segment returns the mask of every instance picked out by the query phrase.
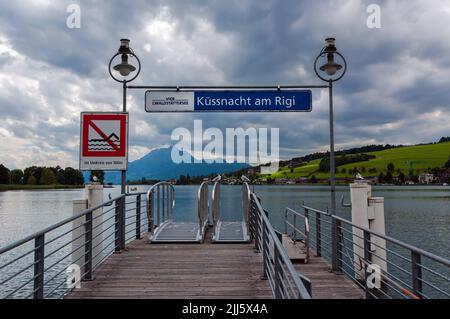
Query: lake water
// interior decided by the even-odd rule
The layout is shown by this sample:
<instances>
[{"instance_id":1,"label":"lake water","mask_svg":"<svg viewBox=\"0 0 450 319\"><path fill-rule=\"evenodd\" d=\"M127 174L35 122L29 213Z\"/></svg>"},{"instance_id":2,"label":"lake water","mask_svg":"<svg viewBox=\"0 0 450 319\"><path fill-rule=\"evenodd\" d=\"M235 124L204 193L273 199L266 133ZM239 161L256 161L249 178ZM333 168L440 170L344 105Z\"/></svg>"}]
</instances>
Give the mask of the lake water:
<instances>
[{"instance_id":1,"label":"lake water","mask_svg":"<svg viewBox=\"0 0 450 319\"><path fill-rule=\"evenodd\" d=\"M386 234L423 249L450 259L450 187L435 186L425 187L416 186L412 187L379 186L373 188L373 196L380 196L385 197L385 208ZM0 193L0 248L4 246L51 225L72 215L72 200L84 198L84 189L72 190L9 191ZM269 215L276 229L283 230L283 210L286 206L298 209L302 202L310 206L325 210L329 203L329 188L325 186L281 186L256 186L255 189ZM175 217L179 220L196 220L196 197L198 186L175 186L176 192ZM232 219L239 218L241 213L241 201L240 186L222 186L221 194L222 198L221 210L223 219ZM343 194L349 203L349 187L340 186L336 189L338 202ZM120 188L105 189L105 201L110 193L112 197L119 194ZM350 215L348 208L339 208L338 214L348 219ZM139 186L137 191L145 191L150 186Z\"/></svg>"}]
</instances>

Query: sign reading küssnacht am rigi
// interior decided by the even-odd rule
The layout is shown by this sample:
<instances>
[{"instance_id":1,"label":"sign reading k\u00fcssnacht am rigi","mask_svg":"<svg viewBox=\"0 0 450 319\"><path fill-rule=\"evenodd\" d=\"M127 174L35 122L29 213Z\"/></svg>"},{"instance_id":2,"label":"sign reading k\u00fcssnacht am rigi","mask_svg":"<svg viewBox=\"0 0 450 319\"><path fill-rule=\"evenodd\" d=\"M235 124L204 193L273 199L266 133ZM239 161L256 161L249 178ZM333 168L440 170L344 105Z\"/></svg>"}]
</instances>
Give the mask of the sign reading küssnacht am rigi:
<instances>
[{"instance_id":1,"label":"sign reading k\u00fcssnacht am rigi","mask_svg":"<svg viewBox=\"0 0 450 319\"><path fill-rule=\"evenodd\" d=\"M250 112L254 111L265 112L310 112L312 109L312 94L310 90L261 90L249 91L243 90L225 91L199 90L197 91L146 91L145 98L145 108L147 112L224 112L228 111L237 112Z\"/></svg>"}]
</instances>

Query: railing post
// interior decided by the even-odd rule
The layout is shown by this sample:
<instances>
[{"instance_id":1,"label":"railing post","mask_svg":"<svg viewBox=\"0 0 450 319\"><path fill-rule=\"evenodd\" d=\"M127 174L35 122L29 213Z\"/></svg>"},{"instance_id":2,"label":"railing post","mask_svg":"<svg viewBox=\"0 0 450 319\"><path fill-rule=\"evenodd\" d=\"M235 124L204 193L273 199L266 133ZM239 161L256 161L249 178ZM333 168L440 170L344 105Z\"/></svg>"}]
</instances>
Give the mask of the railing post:
<instances>
[{"instance_id":1,"label":"railing post","mask_svg":"<svg viewBox=\"0 0 450 319\"><path fill-rule=\"evenodd\" d=\"M44 272L45 242L45 234L42 234L35 238L34 267L34 288L33 299L43 299L44 295Z\"/></svg>"},{"instance_id":2,"label":"railing post","mask_svg":"<svg viewBox=\"0 0 450 319\"><path fill-rule=\"evenodd\" d=\"M92 240L92 233L93 229L92 224L92 216L93 216L92 212L85 214L85 256L84 261L85 259L84 274L83 279L86 280L91 280L92 278L92 249L93 245Z\"/></svg>"},{"instance_id":3,"label":"railing post","mask_svg":"<svg viewBox=\"0 0 450 319\"><path fill-rule=\"evenodd\" d=\"M255 244L254 248L256 252L257 252L261 251L259 250L260 242L259 244L260 238L259 234L260 230L261 216L260 217L258 211L257 213L257 208L253 207L254 211L254 221L255 239ZM256 203L253 204L256 205Z\"/></svg>"},{"instance_id":4,"label":"railing post","mask_svg":"<svg viewBox=\"0 0 450 319\"><path fill-rule=\"evenodd\" d=\"M156 195L157 211L157 226L159 226L161 222L160 215L160 186L159 184L156 188Z\"/></svg>"},{"instance_id":5,"label":"railing post","mask_svg":"<svg viewBox=\"0 0 450 319\"><path fill-rule=\"evenodd\" d=\"M261 277L261 279L267 279L267 263L269 262L268 253L268 248L266 244L268 242L267 237L267 233L265 225L263 223L262 228L262 245L263 265L263 274Z\"/></svg>"},{"instance_id":6,"label":"railing post","mask_svg":"<svg viewBox=\"0 0 450 319\"><path fill-rule=\"evenodd\" d=\"M421 259L421 255L415 251L411 251L411 255L412 275L412 280L413 292L417 297L422 298L422 293L423 289L422 284L422 274Z\"/></svg>"},{"instance_id":7,"label":"railing post","mask_svg":"<svg viewBox=\"0 0 450 319\"><path fill-rule=\"evenodd\" d=\"M364 268L364 278L365 282L364 285L365 289L366 299L370 299L372 294L370 292L367 281L368 276L367 267L366 265L371 264L372 255L370 250L371 248L371 236L369 232L365 230L363 232L363 242L364 256L365 264L361 266L365 267Z\"/></svg>"},{"instance_id":8,"label":"railing post","mask_svg":"<svg viewBox=\"0 0 450 319\"><path fill-rule=\"evenodd\" d=\"M294 227L293 232L293 243L296 244L297 238L297 214L294 214L293 219L293 223ZM306 237L306 234L305 235Z\"/></svg>"},{"instance_id":9,"label":"railing post","mask_svg":"<svg viewBox=\"0 0 450 319\"><path fill-rule=\"evenodd\" d=\"M126 198L122 197L115 201L116 206L115 213L115 223L116 221L115 230L116 239L115 242L115 252L119 252L125 248L125 230L124 209L125 199Z\"/></svg>"},{"instance_id":10,"label":"railing post","mask_svg":"<svg viewBox=\"0 0 450 319\"><path fill-rule=\"evenodd\" d=\"M286 207L284 215L284 232L287 236L288 234L288 223L287 225L288 219L288 210Z\"/></svg>"},{"instance_id":11,"label":"railing post","mask_svg":"<svg viewBox=\"0 0 450 319\"><path fill-rule=\"evenodd\" d=\"M154 193L153 190L150 194L150 195L148 198L147 208L147 215L148 223L147 225L148 229L147 229L149 233L151 233L153 229L154 219Z\"/></svg>"},{"instance_id":12,"label":"railing post","mask_svg":"<svg viewBox=\"0 0 450 319\"><path fill-rule=\"evenodd\" d=\"M317 257L321 257L321 217L319 212L316 212L316 255Z\"/></svg>"},{"instance_id":13,"label":"railing post","mask_svg":"<svg viewBox=\"0 0 450 319\"><path fill-rule=\"evenodd\" d=\"M279 252L277 248L274 246L274 275L273 273L274 279L274 285L275 285L274 289L275 295L275 299L281 299L282 297L280 290L281 290L280 279L280 275L281 269Z\"/></svg>"},{"instance_id":14,"label":"railing post","mask_svg":"<svg viewBox=\"0 0 450 319\"><path fill-rule=\"evenodd\" d=\"M339 239L340 241L339 234L339 227L338 222L336 218L334 218L334 215L331 215L331 225L332 253L332 271L335 272L340 272L339 261Z\"/></svg>"},{"instance_id":15,"label":"railing post","mask_svg":"<svg viewBox=\"0 0 450 319\"><path fill-rule=\"evenodd\" d=\"M166 213L166 208L165 210L166 204L166 195L165 197L166 189L166 185L163 185L162 190L162 222L165 222L167 218Z\"/></svg>"},{"instance_id":16,"label":"railing post","mask_svg":"<svg viewBox=\"0 0 450 319\"><path fill-rule=\"evenodd\" d=\"M141 237L141 199L141 195L139 194L137 195L136 196L136 234L135 238L138 239L142 238Z\"/></svg>"}]
</instances>

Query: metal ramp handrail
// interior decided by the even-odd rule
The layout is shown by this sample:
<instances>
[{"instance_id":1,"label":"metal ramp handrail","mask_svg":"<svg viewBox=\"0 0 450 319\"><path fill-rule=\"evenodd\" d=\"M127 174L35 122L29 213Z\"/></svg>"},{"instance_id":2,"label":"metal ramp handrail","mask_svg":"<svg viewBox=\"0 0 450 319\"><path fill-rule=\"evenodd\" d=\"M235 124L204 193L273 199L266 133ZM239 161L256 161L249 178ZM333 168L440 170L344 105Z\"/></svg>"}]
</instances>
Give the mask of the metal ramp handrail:
<instances>
[{"instance_id":1,"label":"metal ramp handrail","mask_svg":"<svg viewBox=\"0 0 450 319\"><path fill-rule=\"evenodd\" d=\"M197 197L198 218L200 234L202 238L203 238L206 228L208 225L208 221L210 213L209 196L209 187L210 181L204 181L200 186L198 190Z\"/></svg>"},{"instance_id":2,"label":"metal ramp handrail","mask_svg":"<svg viewBox=\"0 0 450 319\"><path fill-rule=\"evenodd\" d=\"M263 261L263 278L267 278L275 298L280 299L311 299L311 295L302 280L302 276L297 272L287 254L281 242L262 207L259 199L254 192L250 194L250 227L252 235L254 239L256 251L262 253Z\"/></svg>"},{"instance_id":3,"label":"metal ramp handrail","mask_svg":"<svg viewBox=\"0 0 450 319\"><path fill-rule=\"evenodd\" d=\"M213 186L211 199L212 203L212 214L213 230L213 234L214 232L215 234L217 225L220 220L220 185L221 177L219 176L214 179L214 181L215 181Z\"/></svg>"},{"instance_id":4,"label":"metal ramp handrail","mask_svg":"<svg viewBox=\"0 0 450 319\"><path fill-rule=\"evenodd\" d=\"M147 204L148 206L147 211L149 223L150 235L153 235L156 228L165 222L174 220L175 193L175 189L171 183L163 181L153 185L147 192ZM156 206L156 213L155 210L155 204ZM156 214L156 221L155 218L155 212Z\"/></svg>"},{"instance_id":5,"label":"metal ramp handrail","mask_svg":"<svg viewBox=\"0 0 450 319\"><path fill-rule=\"evenodd\" d=\"M211 197L212 203L213 236L212 238L213 242L250 242L248 217L249 215L249 200L250 190L245 176L243 177L242 196L243 194L242 203L242 220L226 221L221 221L220 212L221 214L220 199L221 177L220 175L213 180L214 184Z\"/></svg>"}]
</instances>

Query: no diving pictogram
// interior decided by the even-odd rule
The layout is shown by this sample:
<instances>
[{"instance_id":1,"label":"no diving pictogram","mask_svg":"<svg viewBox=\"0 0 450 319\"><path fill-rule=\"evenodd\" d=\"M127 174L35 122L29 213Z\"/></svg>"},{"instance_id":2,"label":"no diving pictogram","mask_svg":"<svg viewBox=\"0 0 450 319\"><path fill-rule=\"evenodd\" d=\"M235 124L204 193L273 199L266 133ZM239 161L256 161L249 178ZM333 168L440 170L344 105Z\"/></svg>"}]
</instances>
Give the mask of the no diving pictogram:
<instances>
[{"instance_id":1,"label":"no diving pictogram","mask_svg":"<svg viewBox=\"0 0 450 319\"><path fill-rule=\"evenodd\" d=\"M114 170L127 165L127 133L128 113L81 113L81 136L80 169L95 169Z\"/></svg>"}]
</instances>

